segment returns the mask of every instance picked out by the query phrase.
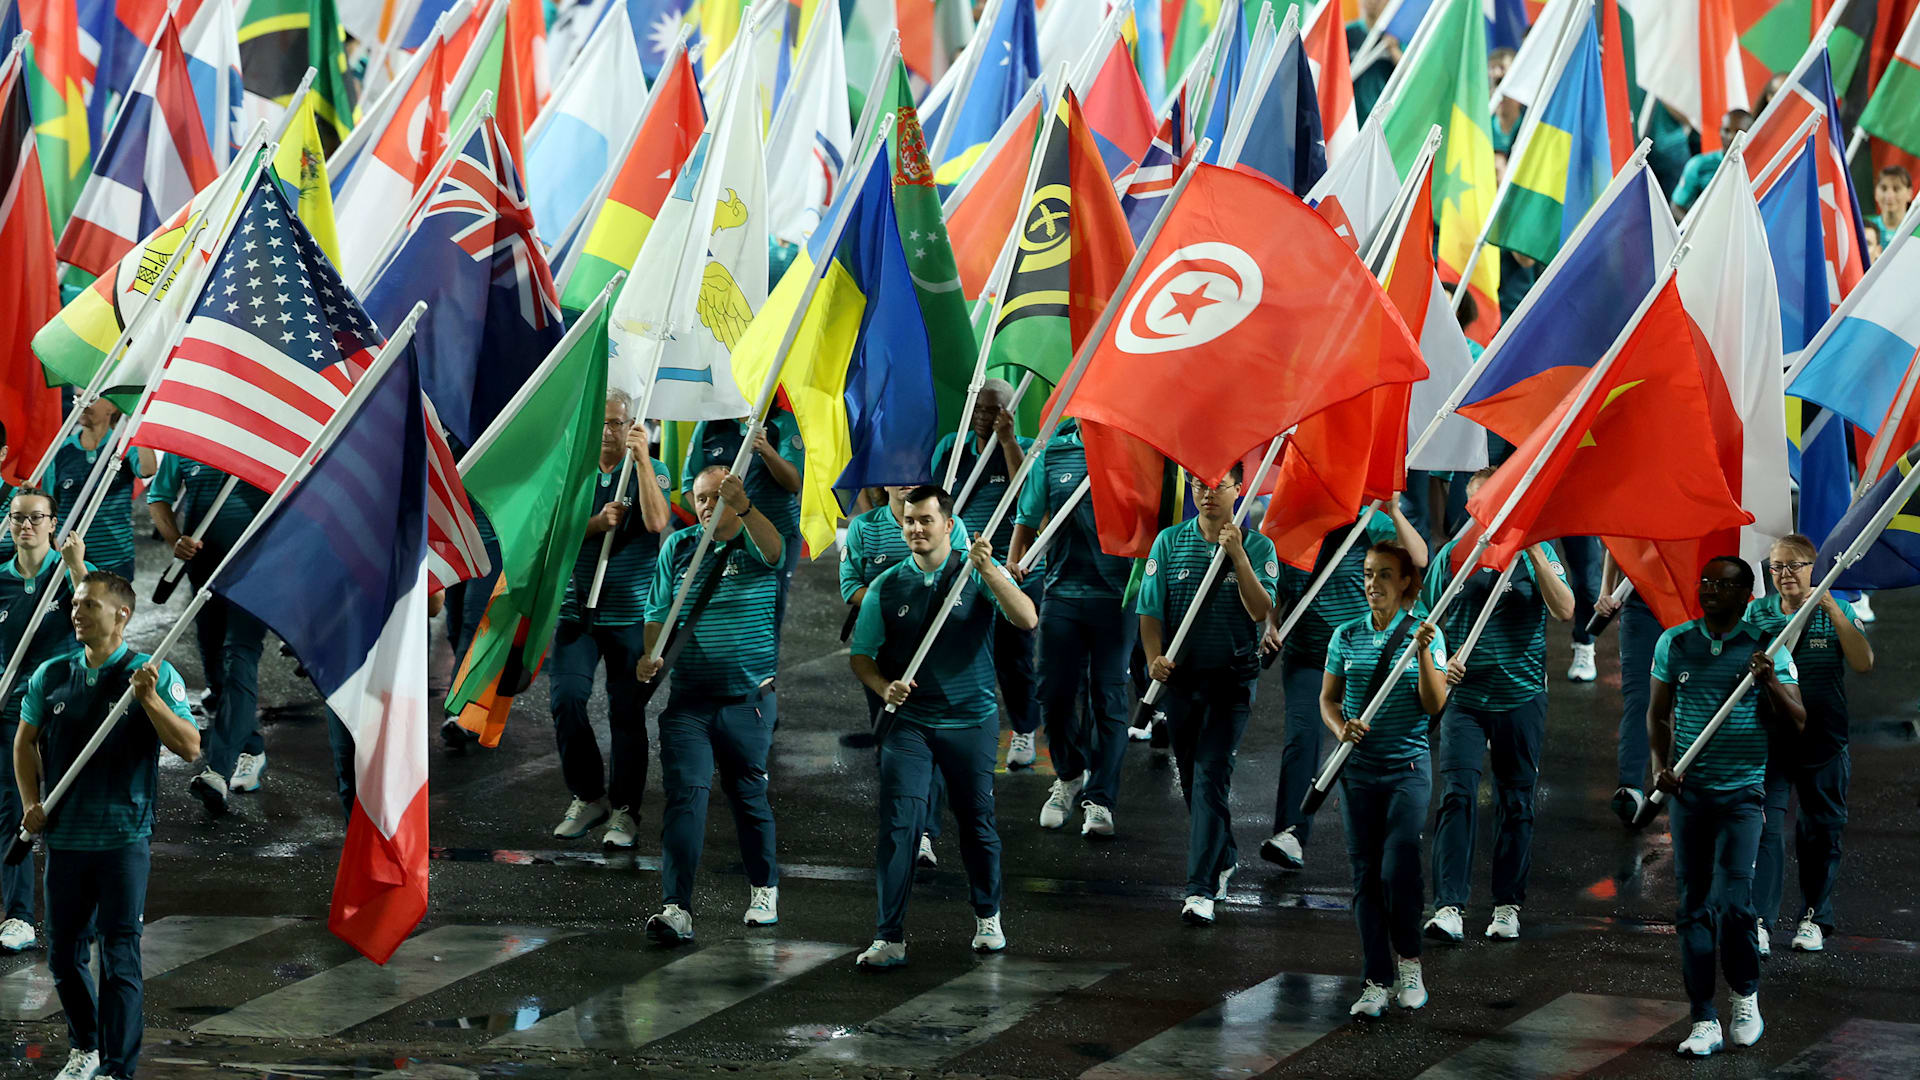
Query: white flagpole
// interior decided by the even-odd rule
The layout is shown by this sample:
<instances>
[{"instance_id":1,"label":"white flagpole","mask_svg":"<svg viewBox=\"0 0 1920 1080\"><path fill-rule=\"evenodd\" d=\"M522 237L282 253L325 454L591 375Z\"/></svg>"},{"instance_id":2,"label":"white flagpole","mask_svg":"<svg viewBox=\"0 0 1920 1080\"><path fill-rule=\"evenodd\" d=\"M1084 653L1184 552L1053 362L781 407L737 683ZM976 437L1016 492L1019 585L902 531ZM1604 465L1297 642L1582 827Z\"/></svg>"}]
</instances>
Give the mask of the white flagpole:
<instances>
[{"instance_id":1,"label":"white flagpole","mask_svg":"<svg viewBox=\"0 0 1920 1080\"><path fill-rule=\"evenodd\" d=\"M1071 517L1079 504L1090 493L1090 477L1082 479L1080 483L1059 508L1051 515L1051 519L1029 548L1018 564L1018 569L1024 572L1030 571L1040 558L1054 537Z\"/></svg>"},{"instance_id":2,"label":"white flagpole","mask_svg":"<svg viewBox=\"0 0 1920 1080\"><path fill-rule=\"evenodd\" d=\"M590 627L596 624L599 600L611 554L616 530L610 529L603 533L592 582L587 599L581 610L581 623ZM630 403L629 423L644 425L658 379L659 368L664 354L666 341L662 338L654 341L645 385L640 400ZM624 502L623 497L627 485L635 470L634 456L623 446L621 453L622 462L614 488L613 500Z\"/></svg>"},{"instance_id":3,"label":"white flagpole","mask_svg":"<svg viewBox=\"0 0 1920 1080\"><path fill-rule=\"evenodd\" d=\"M1816 107L1788 139L1753 177L1753 185L1756 190L1765 187L1779 169L1796 153L1805 149L1806 141L1816 127L1825 122L1826 114L1824 108ZM1696 200L1696 206L1702 201Z\"/></svg>"},{"instance_id":4,"label":"white flagpole","mask_svg":"<svg viewBox=\"0 0 1920 1080\"><path fill-rule=\"evenodd\" d=\"M997 448L989 438L989 445L978 453L967 481L955 496L955 515L958 515L984 475L989 455ZM1010 413L1014 412L1035 380L1035 374L1027 369L1005 408ZM956 441L972 437L970 416L962 419L962 426L956 434Z\"/></svg>"},{"instance_id":5,"label":"white flagpole","mask_svg":"<svg viewBox=\"0 0 1920 1080\"><path fill-rule=\"evenodd\" d=\"M151 663L160 664L191 623L196 613L211 597L211 584L284 501L297 482L309 471L314 461L329 448L405 348L426 305L420 301L323 428L295 468L289 471L245 530L151 653ZM50 815L134 701L132 687L127 688L42 802L43 809ZM23 826L6 855L7 864L19 863L31 851L32 835Z\"/></svg>"},{"instance_id":6,"label":"white flagpole","mask_svg":"<svg viewBox=\"0 0 1920 1080\"><path fill-rule=\"evenodd\" d=\"M356 296L367 297L379 283L392 259L413 229L415 217L438 190L452 164L464 150L467 143L487 118L492 118L493 91L483 91L474 109L459 125L426 181L410 198L405 215L391 228L387 238L377 250L375 258L365 273L365 279L353 290Z\"/></svg>"},{"instance_id":7,"label":"white flagpole","mask_svg":"<svg viewBox=\"0 0 1920 1080\"><path fill-rule=\"evenodd\" d=\"M1094 351L1111 327L1121 305L1109 302L1084 340L1062 379L1033 444L1035 448L1044 447L1056 430L1067 403L1083 377ZM1183 172L1142 239L1113 294L1115 298L1124 297L1138 278L1145 257L1170 217L1173 208L1199 170L1190 167ZM957 578L900 679L911 683L968 580L964 576ZM1023 459L989 521L978 535L991 537L1017 501L1017 493L1040 455L1030 451ZM1203 137L1196 148L1195 161L1203 160L1211 140ZM896 706L888 705L887 713L897 712Z\"/></svg>"},{"instance_id":8,"label":"white flagpole","mask_svg":"<svg viewBox=\"0 0 1920 1080\"><path fill-rule=\"evenodd\" d=\"M987 4L977 25L974 37L965 53L963 64L965 69L956 80L954 93L950 93L945 112L933 144L929 149L929 165L937 174L951 140L953 128L958 121L972 87L972 81L978 69L1002 7L1004 0L987 0Z\"/></svg>"},{"instance_id":9,"label":"white flagpole","mask_svg":"<svg viewBox=\"0 0 1920 1080\"><path fill-rule=\"evenodd\" d=\"M1457 661L1464 666L1490 620L1521 558L1527 557L1523 554L1518 555L1503 568L1493 586L1491 594L1483 605L1471 627L1467 638L1455 651L1450 660Z\"/></svg>"},{"instance_id":10,"label":"white flagpole","mask_svg":"<svg viewBox=\"0 0 1920 1080\"><path fill-rule=\"evenodd\" d=\"M1663 270L1604 355L1582 381L1568 409L1561 416L1540 453L1536 455L1500 509L1488 523L1463 564L1472 568L1518 505L1612 367L1630 337L1672 277L1688 250L1684 244L1676 248ZM1302 805L1303 813L1310 815L1320 807L1356 744L1342 740L1310 787ZM1377 691L1358 719L1363 724L1371 722L1416 656L1418 644L1410 639ZM1463 589L1469 574L1455 575L1424 621L1435 627L1449 606Z\"/></svg>"}]
</instances>

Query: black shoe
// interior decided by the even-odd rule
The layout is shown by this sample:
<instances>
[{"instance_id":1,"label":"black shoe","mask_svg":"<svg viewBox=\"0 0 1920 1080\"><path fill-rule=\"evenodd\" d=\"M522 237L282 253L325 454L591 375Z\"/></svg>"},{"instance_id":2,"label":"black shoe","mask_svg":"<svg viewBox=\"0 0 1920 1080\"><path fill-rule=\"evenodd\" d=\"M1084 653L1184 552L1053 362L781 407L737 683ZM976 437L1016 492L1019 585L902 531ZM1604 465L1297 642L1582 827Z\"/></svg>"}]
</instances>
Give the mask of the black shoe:
<instances>
[{"instance_id":1,"label":"black shoe","mask_svg":"<svg viewBox=\"0 0 1920 1080\"><path fill-rule=\"evenodd\" d=\"M465 728L455 718L448 718L441 723L439 730L440 736L444 744L451 749L463 749L479 741L479 736Z\"/></svg>"}]
</instances>

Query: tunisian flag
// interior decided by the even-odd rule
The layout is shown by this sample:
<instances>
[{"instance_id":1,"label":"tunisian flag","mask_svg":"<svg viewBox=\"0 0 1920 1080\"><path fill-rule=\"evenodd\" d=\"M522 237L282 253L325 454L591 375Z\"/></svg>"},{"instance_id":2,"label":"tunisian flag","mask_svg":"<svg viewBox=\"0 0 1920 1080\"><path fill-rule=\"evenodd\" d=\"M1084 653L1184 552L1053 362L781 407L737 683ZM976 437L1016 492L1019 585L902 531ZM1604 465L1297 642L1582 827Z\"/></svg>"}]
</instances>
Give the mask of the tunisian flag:
<instances>
[{"instance_id":1,"label":"tunisian flag","mask_svg":"<svg viewBox=\"0 0 1920 1080\"><path fill-rule=\"evenodd\" d=\"M1200 163L1127 294L1114 300L1122 307L1098 346L1067 412L1141 438L1208 484L1217 484L1236 461L1310 415L1385 383L1413 383L1428 375L1414 339L1375 278L1325 220L1294 195L1263 179Z\"/></svg>"},{"instance_id":2,"label":"tunisian flag","mask_svg":"<svg viewBox=\"0 0 1920 1080\"><path fill-rule=\"evenodd\" d=\"M1709 349L1682 306L1677 283L1669 279L1557 443L1551 437L1580 394L1580 385L1568 391L1505 463L1470 499L1467 510L1482 527L1497 515L1531 467L1540 469L1498 531L1479 565L1502 567L1529 545L1562 536L1599 535L1614 538L1666 541L1691 540L1752 522L1729 487L1715 422L1735 415L1726 388Z\"/></svg>"},{"instance_id":3,"label":"tunisian flag","mask_svg":"<svg viewBox=\"0 0 1920 1080\"><path fill-rule=\"evenodd\" d=\"M38 461L61 425L60 391L47 387L29 339L61 309L53 239L33 123L28 111L23 62L16 62L0 84L0 264L7 268L0 276L0 385L0 422L5 425L5 443L13 449L5 462L4 481L19 485Z\"/></svg>"}]
</instances>

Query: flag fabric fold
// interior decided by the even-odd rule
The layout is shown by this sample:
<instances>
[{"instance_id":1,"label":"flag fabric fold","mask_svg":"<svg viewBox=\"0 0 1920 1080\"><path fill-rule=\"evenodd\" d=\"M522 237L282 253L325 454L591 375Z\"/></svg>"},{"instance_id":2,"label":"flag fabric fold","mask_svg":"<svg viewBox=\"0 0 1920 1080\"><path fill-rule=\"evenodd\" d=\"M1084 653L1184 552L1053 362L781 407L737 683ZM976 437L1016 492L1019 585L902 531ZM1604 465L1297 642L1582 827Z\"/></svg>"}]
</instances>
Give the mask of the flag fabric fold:
<instances>
[{"instance_id":1,"label":"flag fabric fold","mask_svg":"<svg viewBox=\"0 0 1920 1080\"><path fill-rule=\"evenodd\" d=\"M36 330L58 313L60 307L56 260L38 148L29 107L27 66L23 61L0 73L0 264L8 268L0 283L0 415L10 453L5 464L3 483L18 484L35 465L61 427L61 395L44 381L28 342Z\"/></svg>"}]
</instances>

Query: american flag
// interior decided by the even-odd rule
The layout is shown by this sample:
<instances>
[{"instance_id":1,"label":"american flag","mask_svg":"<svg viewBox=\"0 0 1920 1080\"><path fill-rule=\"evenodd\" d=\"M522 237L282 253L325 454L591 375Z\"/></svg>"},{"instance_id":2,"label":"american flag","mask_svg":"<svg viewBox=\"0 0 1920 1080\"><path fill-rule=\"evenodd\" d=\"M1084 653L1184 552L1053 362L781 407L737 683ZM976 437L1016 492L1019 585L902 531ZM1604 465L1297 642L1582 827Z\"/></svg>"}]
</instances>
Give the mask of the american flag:
<instances>
[{"instance_id":1,"label":"american flag","mask_svg":"<svg viewBox=\"0 0 1920 1080\"><path fill-rule=\"evenodd\" d=\"M491 564L458 471L457 462L442 432L437 414L423 393L428 461L427 503L428 515L428 546L426 558L430 592L437 592L460 582L481 577L490 572Z\"/></svg>"},{"instance_id":2,"label":"american flag","mask_svg":"<svg viewBox=\"0 0 1920 1080\"><path fill-rule=\"evenodd\" d=\"M272 491L298 462L344 400L354 380L368 368L382 338L267 173L263 172L245 201L241 214L186 322L132 439L134 444L189 457L229 473L258 488Z\"/></svg>"}]
</instances>

